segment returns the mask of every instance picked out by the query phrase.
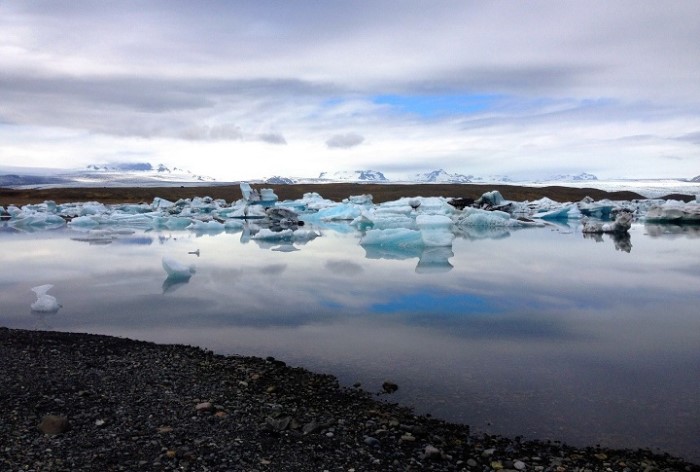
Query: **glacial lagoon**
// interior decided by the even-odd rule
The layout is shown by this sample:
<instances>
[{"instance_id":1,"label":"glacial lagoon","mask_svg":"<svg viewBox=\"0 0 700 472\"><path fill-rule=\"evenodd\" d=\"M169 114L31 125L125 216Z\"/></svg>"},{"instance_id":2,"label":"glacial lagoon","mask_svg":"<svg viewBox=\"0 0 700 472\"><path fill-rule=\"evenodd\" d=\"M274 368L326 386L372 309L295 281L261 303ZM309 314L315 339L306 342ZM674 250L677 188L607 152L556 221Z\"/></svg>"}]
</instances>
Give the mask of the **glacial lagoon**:
<instances>
[{"instance_id":1,"label":"glacial lagoon","mask_svg":"<svg viewBox=\"0 0 700 472\"><path fill-rule=\"evenodd\" d=\"M242 230L207 232L145 228L113 233L109 238L85 237L89 233L64 226L53 230L24 231L0 222L1 261L0 284L0 326L95 333L159 342L196 345L224 354L273 356L296 366L334 374L349 388L358 381L368 391L378 392L387 378L400 386L398 392L381 398L413 406L418 412L471 425L473 431L557 440L574 444L659 449L698 462L700 454L700 227L633 224L628 238L582 235L579 221L531 228L478 230L461 233L449 247L369 247L359 244L363 231L344 223L306 225L321 235L313 240L292 243L248 239ZM57 312L33 312L30 307L37 297L30 288L53 283L49 293L62 305ZM190 277L169 277L162 265L164 257L195 268Z\"/></svg>"}]
</instances>

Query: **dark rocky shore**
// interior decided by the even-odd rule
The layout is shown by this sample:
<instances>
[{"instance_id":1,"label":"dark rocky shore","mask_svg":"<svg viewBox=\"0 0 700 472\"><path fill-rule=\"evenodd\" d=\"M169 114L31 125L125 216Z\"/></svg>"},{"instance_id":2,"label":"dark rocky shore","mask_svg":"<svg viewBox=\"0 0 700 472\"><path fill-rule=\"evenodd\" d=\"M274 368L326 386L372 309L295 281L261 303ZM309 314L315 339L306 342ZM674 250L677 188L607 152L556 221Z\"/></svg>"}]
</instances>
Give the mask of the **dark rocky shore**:
<instances>
[{"instance_id":1,"label":"dark rocky shore","mask_svg":"<svg viewBox=\"0 0 700 472\"><path fill-rule=\"evenodd\" d=\"M155 344L97 335L0 329L0 471L40 471L111 470L270 471L460 470L479 471L700 471L700 467L672 457L641 450L576 449L554 442L539 442L485 435L470 435L469 428L415 415L408 409L383 401L360 389L341 388L334 377L289 367L279 360L217 355L194 347Z\"/></svg>"}]
</instances>

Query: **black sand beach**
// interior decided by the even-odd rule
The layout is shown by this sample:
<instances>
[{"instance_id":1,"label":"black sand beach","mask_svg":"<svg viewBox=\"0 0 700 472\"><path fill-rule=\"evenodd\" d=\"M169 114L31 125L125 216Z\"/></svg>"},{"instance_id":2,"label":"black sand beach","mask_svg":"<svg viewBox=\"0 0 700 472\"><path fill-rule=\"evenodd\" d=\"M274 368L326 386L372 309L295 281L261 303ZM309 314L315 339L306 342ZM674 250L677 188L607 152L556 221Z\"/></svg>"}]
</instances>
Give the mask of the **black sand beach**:
<instances>
[{"instance_id":1,"label":"black sand beach","mask_svg":"<svg viewBox=\"0 0 700 472\"><path fill-rule=\"evenodd\" d=\"M555 442L542 442L486 435L471 435L468 427L414 415L411 410L392 404L390 394L377 395L381 385L342 389L334 377L289 367L280 360L217 355L194 347L155 344L103 336L69 333L0 329L0 410L3 416L0 425L0 470L71 471L79 470L304 471L422 470L645 471L699 471L700 467L666 455L643 450L609 450L596 447L574 448Z\"/></svg>"}]
</instances>

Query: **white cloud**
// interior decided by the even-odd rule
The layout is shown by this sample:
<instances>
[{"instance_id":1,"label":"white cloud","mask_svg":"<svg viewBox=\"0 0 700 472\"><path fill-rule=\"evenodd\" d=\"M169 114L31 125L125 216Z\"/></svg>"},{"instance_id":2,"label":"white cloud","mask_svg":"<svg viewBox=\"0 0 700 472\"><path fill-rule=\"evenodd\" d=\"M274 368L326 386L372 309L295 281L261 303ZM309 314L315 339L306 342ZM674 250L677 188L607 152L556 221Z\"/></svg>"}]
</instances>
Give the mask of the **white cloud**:
<instances>
[{"instance_id":1,"label":"white cloud","mask_svg":"<svg viewBox=\"0 0 700 472\"><path fill-rule=\"evenodd\" d=\"M0 26L0 160L7 165L47 162L68 166L77 160L100 160L103 153L132 152L179 160L220 171L219 156L246 153L245 164L231 167L232 178L245 167L249 177L278 174L315 175L319 172L367 167L385 171L445 169L462 173L556 172L559 168L587 170L605 176L693 176L699 172L696 135L700 126L700 90L696 84L700 68L697 40L700 36L700 3L687 0L668 2L437 2L428 7L422 2L230 2L85 2L66 4L40 1L3 3ZM374 96L437 96L440 100L471 95L496 97L482 109L426 117L409 109L373 102ZM191 148L189 144L204 145L211 155ZM329 155L334 146L352 150Z\"/></svg>"},{"instance_id":2,"label":"white cloud","mask_svg":"<svg viewBox=\"0 0 700 472\"><path fill-rule=\"evenodd\" d=\"M335 135L328 139L326 142L327 147L332 148L341 148L345 149L354 147L360 145L364 141L364 137L358 134L354 133L343 134Z\"/></svg>"}]
</instances>

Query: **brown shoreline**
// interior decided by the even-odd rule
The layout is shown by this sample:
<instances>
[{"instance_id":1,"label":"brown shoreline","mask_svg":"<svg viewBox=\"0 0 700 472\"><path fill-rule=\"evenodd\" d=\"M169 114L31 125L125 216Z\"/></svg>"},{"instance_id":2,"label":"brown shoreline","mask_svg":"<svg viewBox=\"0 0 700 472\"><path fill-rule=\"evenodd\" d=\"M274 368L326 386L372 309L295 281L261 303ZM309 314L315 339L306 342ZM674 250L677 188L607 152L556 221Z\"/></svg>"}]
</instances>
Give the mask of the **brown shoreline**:
<instances>
[{"instance_id":1,"label":"brown shoreline","mask_svg":"<svg viewBox=\"0 0 700 472\"><path fill-rule=\"evenodd\" d=\"M596 200L606 199L622 200L645 199L642 195L629 191L609 192L592 188L577 188L561 186L529 187L513 185L465 184L380 184L331 183L327 184L262 185L261 187L272 188L281 200L301 198L306 192L316 192L328 199L339 201L352 195L372 194L374 203L380 203L408 196L435 196L476 199L487 191L498 190L507 200L522 201L530 201L545 197L561 202L579 201L588 195ZM0 188L0 206L22 205L52 200L58 203L85 201L98 201L104 203L126 203L151 202L154 197L160 197L173 201L184 198L209 196L216 199L223 199L229 202L239 200L241 193L237 184L225 185L152 187L93 187L21 189ZM688 195L670 195L662 198L673 198L687 200L695 198Z\"/></svg>"}]
</instances>

